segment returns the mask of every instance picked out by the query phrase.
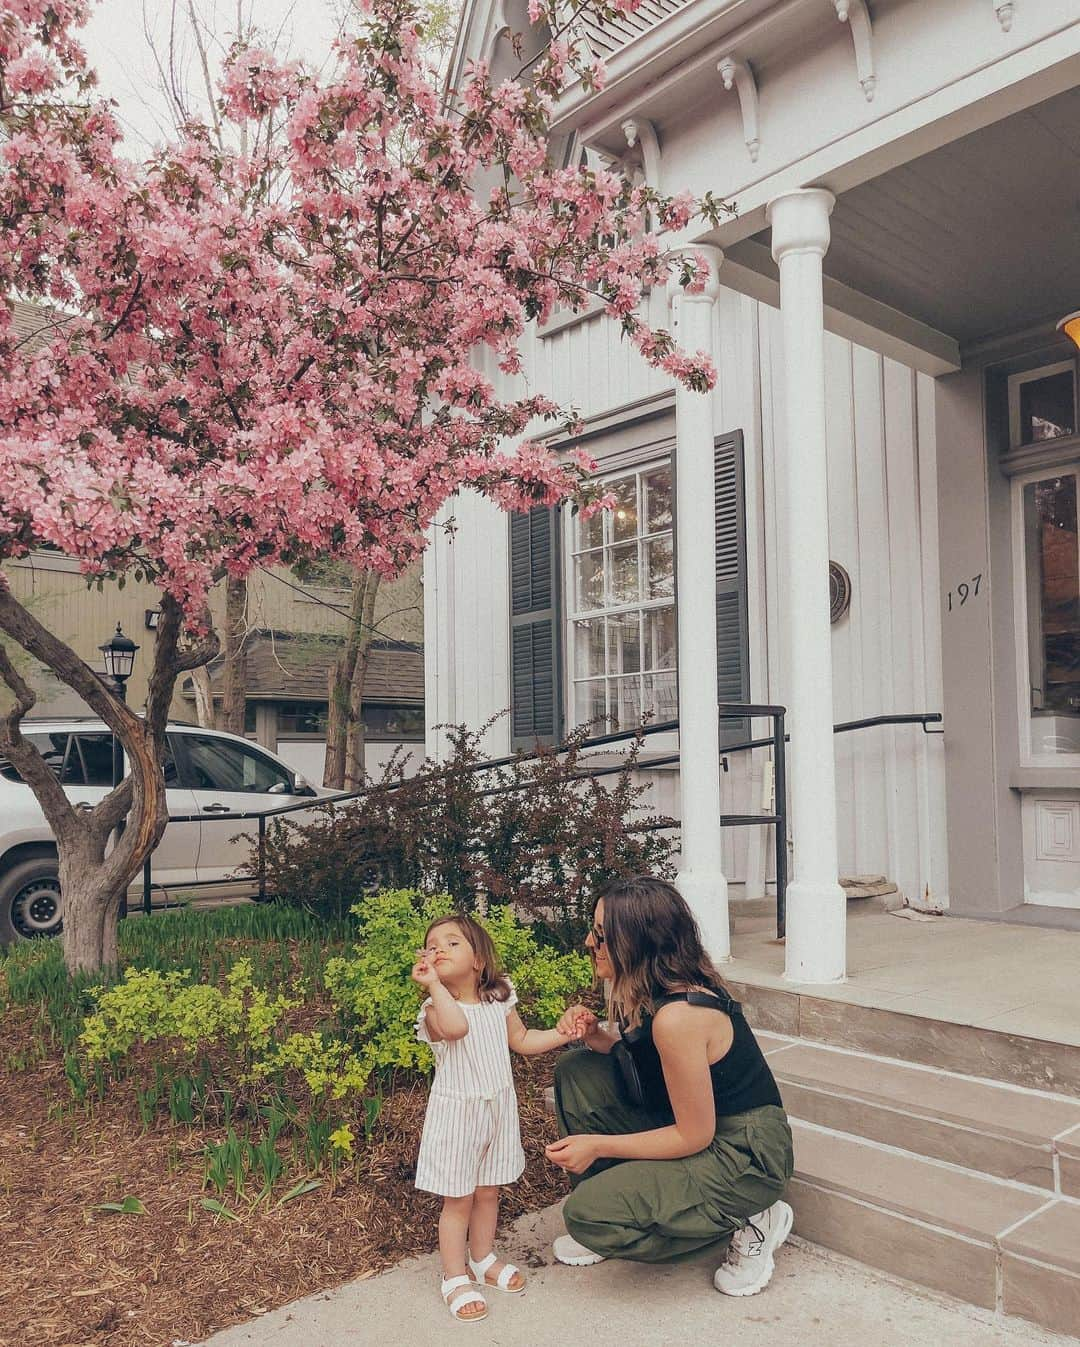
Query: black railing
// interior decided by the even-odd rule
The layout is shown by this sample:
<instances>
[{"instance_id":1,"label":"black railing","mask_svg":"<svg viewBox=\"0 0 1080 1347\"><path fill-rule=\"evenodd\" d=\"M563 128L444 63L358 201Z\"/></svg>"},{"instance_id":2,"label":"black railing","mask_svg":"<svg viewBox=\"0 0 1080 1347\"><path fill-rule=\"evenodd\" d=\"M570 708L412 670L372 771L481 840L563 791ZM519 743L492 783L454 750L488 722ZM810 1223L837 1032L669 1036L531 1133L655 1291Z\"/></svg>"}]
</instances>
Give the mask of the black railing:
<instances>
[{"instance_id":1,"label":"black railing","mask_svg":"<svg viewBox=\"0 0 1080 1347\"><path fill-rule=\"evenodd\" d=\"M788 871L788 829L786 791L786 745L791 739L785 731L786 708L778 705L742 703L719 703L718 712L721 720L771 719L772 734L724 746L720 757L725 771L729 754L768 747L773 751L773 813L720 815L720 827L775 826L774 853L777 937L783 939L786 929L786 895ZM212 814L171 815L168 822L258 822L257 884L259 900L267 898L265 843L267 820L325 805L361 799L375 791L394 791L407 783L403 780L371 785L333 795L313 797L264 810ZM904 713L869 717L835 724L834 734L888 726L920 724L925 734L943 734L945 730L929 728L943 724L941 713ZM679 730L679 721L675 719L593 737L575 744L580 752ZM559 745L477 762L463 769L468 773L493 770L567 751L575 745L565 741ZM152 912L152 853L145 858L143 869L143 912L148 915ZM589 780L625 771L625 762L573 773L569 779ZM677 751L638 763L638 771L679 763L681 753ZM530 781L492 787L477 793L491 795L529 788ZM645 823L631 825L630 831L678 829L679 824ZM450 776L457 768L432 771L427 780L436 781Z\"/></svg>"}]
</instances>

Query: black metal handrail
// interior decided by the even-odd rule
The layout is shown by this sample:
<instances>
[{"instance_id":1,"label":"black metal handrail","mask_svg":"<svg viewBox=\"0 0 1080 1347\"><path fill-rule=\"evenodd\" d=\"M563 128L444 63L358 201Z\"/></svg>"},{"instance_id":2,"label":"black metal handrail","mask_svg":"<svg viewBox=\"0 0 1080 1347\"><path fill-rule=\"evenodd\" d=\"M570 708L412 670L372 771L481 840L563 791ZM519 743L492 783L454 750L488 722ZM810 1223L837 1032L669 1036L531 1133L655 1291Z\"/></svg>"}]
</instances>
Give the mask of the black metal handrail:
<instances>
[{"instance_id":1,"label":"black metal handrail","mask_svg":"<svg viewBox=\"0 0 1080 1347\"><path fill-rule=\"evenodd\" d=\"M787 850L786 745L791 739L785 731L786 708L781 705L728 702L717 704L720 720L771 719L773 733L722 748L723 770L727 770L727 755L767 747L773 750L774 778L773 787L774 813L720 814L720 827L774 825L774 861L776 885L776 937L784 938L786 927ZM260 899L266 899L265 849L267 820L325 805L360 799L376 791L391 792L406 784L403 780L365 786L353 791L313 797L266 810L216 814L170 815L169 822L242 822L255 820L258 824L258 890ZM926 712L872 716L835 724L834 734L893 725L920 724L925 734L943 734L945 730L928 728L943 723L943 714ZM577 750L594 749L679 730L679 719L675 719L592 737L576 744ZM467 773L495 770L548 755L563 753L576 746L573 740L559 744L470 764L463 770ZM149 915L152 910L152 853L145 858L143 870L143 912ZM622 772L626 764L619 763L573 773L570 780L588 780ZM681 754L678 750L639 764L639 771L679 763ZM487 796L528 788L530 782L518 782L489 788L478 793ZM633 831L666 830L677 828L681 824L643 823L630 826ZM428 780L436 783L460 769L447 768L430 773Z\"/></svg>"}]
</instances>

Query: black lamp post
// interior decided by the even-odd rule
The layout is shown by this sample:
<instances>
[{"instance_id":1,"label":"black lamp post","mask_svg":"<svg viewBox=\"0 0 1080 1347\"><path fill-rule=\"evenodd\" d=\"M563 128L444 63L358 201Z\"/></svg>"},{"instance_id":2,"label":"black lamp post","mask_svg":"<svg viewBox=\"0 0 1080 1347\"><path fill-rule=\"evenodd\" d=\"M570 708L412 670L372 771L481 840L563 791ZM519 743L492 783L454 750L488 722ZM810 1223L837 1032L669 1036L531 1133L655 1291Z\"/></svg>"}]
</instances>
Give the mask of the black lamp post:
<instances>
[{"instance_id":1,"label":"black lamp post","mask_svg":"<svg viewBox=\"0 0 1080 1347\"><path fill-rule=\"evenodd\" d=\"M126 682L132 674L138 645L122 633L119 621L115 632L108 641L99 647L103 657L106 677L111 690L120 701L126 702ZM119 736L114 733L112 737L112 787L118 786L123 778L123 748ZM126 893L121 901L120 916L127 916ZM124 824L122 820L116 829L116 842L123 833Z\"/></svg>"}]
</instances>

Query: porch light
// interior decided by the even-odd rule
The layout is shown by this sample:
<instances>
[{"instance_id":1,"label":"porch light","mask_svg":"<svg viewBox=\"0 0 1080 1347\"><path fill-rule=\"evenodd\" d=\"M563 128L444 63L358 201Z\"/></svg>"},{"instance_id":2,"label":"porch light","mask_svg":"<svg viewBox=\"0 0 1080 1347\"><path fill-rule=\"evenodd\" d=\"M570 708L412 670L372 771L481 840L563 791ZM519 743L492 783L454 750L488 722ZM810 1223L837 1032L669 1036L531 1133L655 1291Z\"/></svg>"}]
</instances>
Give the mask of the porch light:
<instances>
[{"instance_id":1,"label":"porch light","mask_svg":"<svg viewBox=\"0 0 1080 1347\"><path fill-rule=\"evenodd\" d=\"M108 641L99 647L104 659L105 672L119 684L121 689L132 674L136 653L140 646L122 633L121 624L117 623L116 631Z\"/></svg>"},{"instance_id":2,"label":"porch light","mask_svg":"<svg viewBox=\"0 0 1080 1347\"><path fill-rule=\"evenodd\" d=\"M1057 329L1064 332L1078 349L1080 349L1080 309L1063 317L1057 324Z\"/></svg>"}]
</instances>

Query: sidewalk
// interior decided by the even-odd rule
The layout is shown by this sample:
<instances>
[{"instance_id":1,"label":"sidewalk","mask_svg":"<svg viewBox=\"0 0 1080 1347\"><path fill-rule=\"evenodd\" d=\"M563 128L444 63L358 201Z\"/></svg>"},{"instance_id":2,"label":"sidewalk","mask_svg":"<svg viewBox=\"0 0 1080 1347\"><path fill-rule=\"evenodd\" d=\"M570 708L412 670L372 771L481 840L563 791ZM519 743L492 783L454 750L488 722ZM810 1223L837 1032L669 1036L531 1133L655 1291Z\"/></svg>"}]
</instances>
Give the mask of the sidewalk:
<instances>
[{"instance_id":1,"label":"sidewalk","mask_svg":"<svg viewBox=\"0 0 1080 1347\"><path fill-rule=\"evenodd\" d=\"M1078 1347L1076 1339L1055 1336L1016 1320L1003 1323L984 1311L940 1298L808 1246L791 1243L781 1251L772 1283L762 1295L741 1300L720 1296L711 1285L716 1256L699 1255L674 1266L611 1262L581 1270L551 1265L550 1239L562 1230L558 1207L524 1218L503 1238L502 1251L525 1269L531 1284L522 1298L491 1292L488 1318L480 1324L454 1324L437 1298L438 1261L432 1256L411 1260L383 1275L300 1300L253 1321L213 1335L205 1347L446 1347L458 1341L480 1347L671 1347L728 1342L747 1347L945 1347Z\"/></svg>"}]
</instances>

